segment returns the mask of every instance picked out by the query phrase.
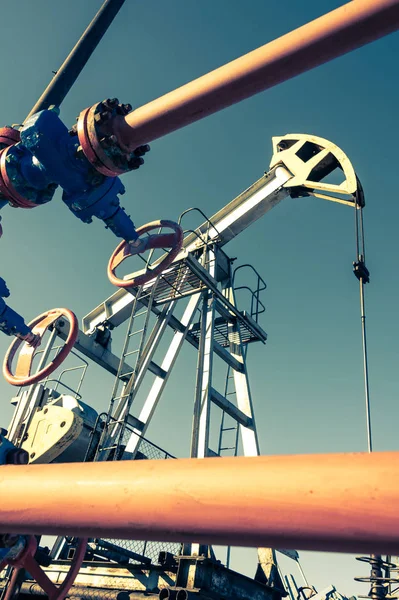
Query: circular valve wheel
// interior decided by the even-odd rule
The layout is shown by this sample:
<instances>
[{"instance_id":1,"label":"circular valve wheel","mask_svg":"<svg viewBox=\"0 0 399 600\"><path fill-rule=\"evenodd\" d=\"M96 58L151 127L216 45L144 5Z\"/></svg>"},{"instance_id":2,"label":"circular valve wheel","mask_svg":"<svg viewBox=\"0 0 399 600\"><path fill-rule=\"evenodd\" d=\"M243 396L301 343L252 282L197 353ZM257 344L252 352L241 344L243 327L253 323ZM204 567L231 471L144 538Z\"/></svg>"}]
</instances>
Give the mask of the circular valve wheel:
<instances>
[{"instance_id":1,"label":"circular valve wheel","mask_svg":"<svg viewBox=\"0 0 399 600\"><path fill-rule=\"evenodd\" d=\"M0 571L8 565L14 568L6 593L3 600L11 600L14 595L15 587L18 581L18 574L21 569L25 569L35 580L47 595L50 600L64 600L75 580L85 556L87 545L87 538L80 539L69 570L62 584L58 587L52 582L37 562L34 557L37 547L37 542L35 536L29 536L25 547L16 558L7 560L7 558L0 562Z\"/></svg>"},{"instance_id":2,"label":"circular valve wheel","mask_svg":"<svg viewBox=\"0 0 399 600\"><path fill-rule=\"evenodd\" d=\"M150 281L162 273L173 261L181 250L183 242L183 230L177 223L167 220L158 220L142 226L137 229L137 233L139 237L153 230L165 227L173 229L173 233L163 233L152 235L145 237L140 241L145 242L136 248L131 244L125 241L121 242L115 250L110 259L107 272L109 280L117 287L127 288L142 285ZM152 268L149 264L144 273L141 271L131 279L119 279L115 273L116 268L126 259L132 256L143 253L145 250L171 248L164 258L160 262L156 262Z\"/></svg>"},{"instance_id":3,"label":"circular valve wheel","mask_svg":"<svg viewBox=\"0 0 399 600\"><path fill-rule=\"evenodd\" d=\"M57 369L65 359L75 344L79 331L77 318L73 312L64 308L58 308L49 311L39 316L28 324L34 335L39 337L41 341L46 331L50 328L63 316L69 323L69 332L65 344L60 351L51 362L46 365L38 372L31 374L32 363L38 344L30 344L23 340L16 338L9 348L5 357L3 365L3 374L8 383L15 386L25 386L36 383L49 375ZM22 348L18 354L17 362L14 375L12 371L12 362L22 344Z\"/></svg>"}]
</instances>

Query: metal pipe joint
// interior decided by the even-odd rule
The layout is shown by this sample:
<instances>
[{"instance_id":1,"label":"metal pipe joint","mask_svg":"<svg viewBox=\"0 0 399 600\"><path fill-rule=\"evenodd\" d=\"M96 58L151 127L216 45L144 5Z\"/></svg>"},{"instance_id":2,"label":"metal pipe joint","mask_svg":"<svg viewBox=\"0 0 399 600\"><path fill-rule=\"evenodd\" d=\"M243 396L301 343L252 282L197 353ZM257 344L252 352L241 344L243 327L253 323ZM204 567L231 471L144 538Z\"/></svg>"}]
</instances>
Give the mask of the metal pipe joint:
<instances>
[{"instance_id":1,"label":"metal pipe joint","mask_svg":"<svg viewBox=\"0 0 399 600\"><path fill-rule=\"evenodd\" d=\"M119 195L125 192L124 186L114 173L110 176L99 172L86 156L81 147L76 126L69 131L59 117L57 107L34 114L26 121L20 132L20 142L14 143L0 151L0 192L3 199L15 208L33 208L51 201L58 186L63 189L62 199L74 215L85 223L90 223L93 217L99 218L119 237L129 241L138 239L133 222L120 205ZM6 131L4 136L0 129L0 143L16 140ZM130 168L137 168L144 161L136 156L135 162L130 161Z\"/></svg>"},{"instance_id":2,"label":"metal pipe joint","mask_svg":"<svg viewBox=\"0 0 399 600\"><path fill-rule=\"evenodd\" d=\"M112 123L117 116L126 116L132 109L131 104L121 104L117 98L102 101L82 111L78 118L77 131L81 149L87 159L96 170L106 176L115 177L128 171L138 169L144 162L143 156L151 149L147 143L130 151L112 132Z\"/></svg>"}]
</instances>

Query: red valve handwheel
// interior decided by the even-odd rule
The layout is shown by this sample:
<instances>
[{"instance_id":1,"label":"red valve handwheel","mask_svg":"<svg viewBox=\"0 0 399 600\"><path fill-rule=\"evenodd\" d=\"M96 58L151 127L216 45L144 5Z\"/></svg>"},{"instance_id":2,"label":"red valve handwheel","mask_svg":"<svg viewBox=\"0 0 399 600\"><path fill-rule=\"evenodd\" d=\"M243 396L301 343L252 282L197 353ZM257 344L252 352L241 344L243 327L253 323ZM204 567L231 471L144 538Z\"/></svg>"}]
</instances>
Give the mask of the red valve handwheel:
<instances>
[{"instance_id":1,"label":"red valve handwheel","mask_svg":"<svg viewBox=\"0 0 399 600\"><path fill-rule=\"evenodd\" d=\"M58 368L65 359L73 347L77 339L79 330L77 318L73 312L64 308L58 308L49 311L39 316L30 323L29 326L34 334L42 338L47 330L62 316L69 321L70 328L65 344L61 350L52 361L44 367L38 372L31 375L31 369L34 356L37 346L31 345L18 338L15 339L9 348L5 357L3 365L3 374L8 383L15 386L24 386L36 383L49 375ZM23 347L19 354L14 375L12 372L12 362L18 350L23 343Z\"/></svg>"},{"instance_id":2,"label":"red valve handwheel","mask_svg":"<svg viewBox=\"0 0 399 600\"><path fill-rule=\"evenodd\" d=\"M20 142L20 133L17 129L7 126L3 126L5 127L0 127L0 148L4 148L15 144Z\"/></svg>"},{"instance_id":3,"label":"red valve handwheel","mask_svg":"<svg viewBox=\"0 0 399 600\"><path fill-rule=\"evenodd\" d=\"M35 536L29 536L28 542L17 558L8 560L6 559L0 562L0 571L7 565L14 567L13 573L3 600L11 600L13 596L15 585L17 582L19 570L24 568L35 580L47 595L50 600L64 600L76 578L84 558L87 546L87 538L81 538L77 547L68 572L63 582L59 587L55 586L34 558L37 547L37 542Z\"/></svg>"},{"instance_id":4,"label":"red valve handwheel","mask_svg":"<svg viewBox=\"0 0 399 600\"><path fill-rule=\"evenodd\" d=\"M173 229L174 233L152 235L144 249L137 248L137 250L131 245L125 241L121 242L115 250L110 259L107 270L108 278L115 286L125 288L142 285L150 281L162 273L173 261L181 250L183 242L183 230L177 223L167 220L157 220L142 226L137 229L137 233L139 237L143 234L155 229L162 227L167 227ZM145 273L139 275L129 280L119 279L115 274L116 268L128 257L139 254L146 250L166 247L170 247L171 249L163 260L153 268L148 267Z\"/></svg>"}]
</instances>

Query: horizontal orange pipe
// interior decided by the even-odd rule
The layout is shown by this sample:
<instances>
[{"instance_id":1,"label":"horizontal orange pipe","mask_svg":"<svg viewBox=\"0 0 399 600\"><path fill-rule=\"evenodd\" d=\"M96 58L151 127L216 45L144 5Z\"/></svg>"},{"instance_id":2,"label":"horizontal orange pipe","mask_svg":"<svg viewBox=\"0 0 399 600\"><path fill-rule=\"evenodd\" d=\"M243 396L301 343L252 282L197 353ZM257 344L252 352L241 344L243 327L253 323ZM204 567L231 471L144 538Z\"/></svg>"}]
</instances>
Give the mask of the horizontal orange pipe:
<instances>
[{"instance_id":1,"label":"horizontal orange pipe","mask_svg":"<svg viewBox=\"0 0 399 600\"><path fill-rule=\"evenodd\" d=\"M332 551L399 554L399 453L375 453L371 454L343 454L238 458L185 459L166 461L129 461L98 463L15 466L0 466L0 531L39 534L51 534L223 544L242 546L260 546Z\"/></svg>"},{"instance_id":2,"label":"horizontal orange pipe","mask_svg":"<svg viewBox=\"0 0 399 600\"><path fill-rule=\"evenodd\" d=\"M211 72L135 110L125 117L117 117L111 126L120 143L131 149L153 140L269 88L394 31L399 28L399 0L353 0L347 4Z\"/></svg>"}]
</instances>

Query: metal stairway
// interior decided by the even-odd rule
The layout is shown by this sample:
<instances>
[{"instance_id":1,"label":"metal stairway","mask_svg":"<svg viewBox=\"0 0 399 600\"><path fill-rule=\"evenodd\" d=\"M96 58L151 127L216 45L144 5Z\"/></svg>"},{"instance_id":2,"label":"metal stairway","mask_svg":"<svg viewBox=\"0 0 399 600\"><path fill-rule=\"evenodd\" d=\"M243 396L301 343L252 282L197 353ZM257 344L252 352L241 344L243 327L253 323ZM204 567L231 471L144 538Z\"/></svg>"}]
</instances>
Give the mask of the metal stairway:
<instances>
[{"instance_id":1,"label":"metal stairway","mask_svg":"<svg viewBox=\"0 0 399 600\"><path fill-rule=\"evenodd\" d=\"M150 316L158 280L157 279L148 291L144 292L143 285L139 287L133 303L120 361L111 396L109 408L95 456L93 460L117 460L121 458L121 448L123 454L123 442L126 426L131 422L130 411L134 396L134 386L138 372L142 363ZM133 359L132 366L127 366L126 360L130 363ZM134 342L134 349L130 348Z\"/></svg>"},{"instance_id":2,"label":"metal stairway","mask_svg":"<svg viewBox=\"0 0 399 600\"><path fill-rule=\"evenodd\" d=\"M218 446L217 454L220 456L237 456L239 439L239 422L235 419L229 416L227 412L223 410L220 424ZM232 369L229 365L227 368L224 397L229 400L229 396L236 398L236 392L234 384L234 375L231 374Z\"/></svg>"}]
</instances>

